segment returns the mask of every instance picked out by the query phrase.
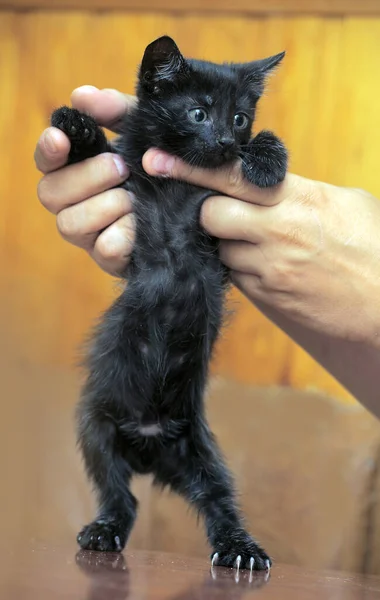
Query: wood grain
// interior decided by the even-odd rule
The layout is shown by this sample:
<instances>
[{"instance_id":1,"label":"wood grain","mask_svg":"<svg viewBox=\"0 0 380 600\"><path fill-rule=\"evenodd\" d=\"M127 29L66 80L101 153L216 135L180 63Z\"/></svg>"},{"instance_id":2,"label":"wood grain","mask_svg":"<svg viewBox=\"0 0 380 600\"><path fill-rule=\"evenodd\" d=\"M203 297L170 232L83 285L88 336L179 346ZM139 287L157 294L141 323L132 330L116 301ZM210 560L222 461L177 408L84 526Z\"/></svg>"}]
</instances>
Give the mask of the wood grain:
<instances>
[{"instance_id":1,"label":"wood grain","mask_svg":"<svg viewBox=\"0 0 380 600\"><path fill-rule=\"evenodd\" d=\"M113 87L129 92L133 91L136 66L147 43L164 32L173 35L187 55L214 60L247 60L287 49L287 57L261 103L258 127L270 127L283 137L291 152L293 172L338 184L362 187L380 197L378 140L374 132L380 131L380 114L376 100L380 92L380 72L378 66L380 51L380 19L348 18L282 17L254 18L250 16L174 15L155 13L41 11L24 13L3 10L0 14L0 143L3 150L0 174L0 192L2 215L0 222L1 296L1 325L11 331L21 359L47 365L72 364L77 347L90 325L116 292L115 283L95 266L85 253L62 241L57 233L54 218L37 203L36 188L39 178L33 163L34 146L41 131L47 126L52 108L69 101L72 88L88 83L101 87ZM280 383L301 388L316 388L350 401L349 395L299 348L264 318L236 292L233 297L237 312L219 347L214 367L217 372L245 381L260 384Z\"/></svg>"},{"instance_id":2,"label":"wood grain","mask_svg":"<svg viewBox=\"0 0 380 600\"><path fill-rule=\"evenodd\" d=\"M242 12L253 15L266 15L270 14L283 15L341 15L380 15L380 5L378 0L254 0L236 0L232 2L228 0L194 0L190 3L184 0L162 0L158 3L154 0L0 0L0 7L22 9L26 8L55 10L60 9L73 9L77 10L86 9L92 10L97 9L112 10L117 9L147 11L173 11L177 13L190 12L213 13L233 13Z\"/></svg>"}]
</instances>

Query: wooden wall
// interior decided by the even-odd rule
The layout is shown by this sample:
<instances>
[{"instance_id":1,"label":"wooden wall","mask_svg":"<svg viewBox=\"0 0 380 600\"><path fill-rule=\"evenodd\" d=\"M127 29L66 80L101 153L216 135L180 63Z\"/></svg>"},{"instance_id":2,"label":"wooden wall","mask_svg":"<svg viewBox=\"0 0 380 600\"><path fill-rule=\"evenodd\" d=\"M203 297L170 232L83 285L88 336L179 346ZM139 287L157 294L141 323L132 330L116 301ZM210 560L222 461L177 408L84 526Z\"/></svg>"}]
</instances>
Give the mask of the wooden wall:
<instances>
[{"instance_id":1,"label":"wooden wall","mask_svg":"<svg viewBox=\"0 0 380 600\"><path fill-rule=\"evenodd\" d=\"M289 10L286 15L245 13L191 12L112 10L19 10L19 6L33 6L30 2L7 2L8 9L0 10L0 142L2 150L0 176L0 198L2 213L0 222L1 300L1 339L16 346L19 359L44 365L72 365L80 341L94 319L116 291L115 282L99 270L83 252L62 241L56 231L54 218L39 205L35 194L39 176L33 164L34 146L54 107L68 101L72 89L85 83L132 92L136 68L146 44L165 32L173 36L187 55L214 60L247 60L287 50L287 56L260 106L259 125L272 128L285 140L291 152L291 167L294 172L338 184L365 188L380 197L378 133L380 129L378 102L380 91L380 17L344 14L342 7L339 15L317 14L301 15ZM349 401L349 395L301 350L238 295L234 294L237 313L218 349L214 370L242 381L263 384L279 383L300 388L317 388ZM378 2L363 2L363 6L375 11Z\"/></svg>"}]
</instances>

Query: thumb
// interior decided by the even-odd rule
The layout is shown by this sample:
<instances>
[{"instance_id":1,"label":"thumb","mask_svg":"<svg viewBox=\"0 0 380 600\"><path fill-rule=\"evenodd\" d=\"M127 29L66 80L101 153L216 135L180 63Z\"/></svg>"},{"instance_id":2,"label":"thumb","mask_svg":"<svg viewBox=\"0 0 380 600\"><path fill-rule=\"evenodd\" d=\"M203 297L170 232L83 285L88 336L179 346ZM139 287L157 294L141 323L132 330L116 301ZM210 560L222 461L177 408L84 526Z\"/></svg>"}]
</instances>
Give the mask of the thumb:
<instances>
[{"instance_id":1,"label":"thumb","mask_svg":"<svg viewBox=\"0 0 380 600\"><path fill-rule=\"evenodd\" d=\"M72 93L71 98L71 102L73 107L81 111L89 113L99 124L117 133L119 130L123 116L136 104L136 98L113 89L106 89L100 90L93 86L86 85L75 89Z\"/></svg>"},{"instance_id":2,"label":"thumb","mask_svg":"<svg viewBox=\"0 0 380 600\"><path fill-rule=\"evenodd\" d=\"M186 163L180 159L170 155L160 150L154 148L148 150L144 155L142 164L145 171L149 174L155 176L168 177L185 181L198 186L214 190L222 194L252 203L270 206L276 204L281 201L283 192L279 192L288 184L284 182L271 188L261 189L248 182L245 178L242 172L240 160L221 168L213 169L197 168Z\"/></svg>"}]
</instances>

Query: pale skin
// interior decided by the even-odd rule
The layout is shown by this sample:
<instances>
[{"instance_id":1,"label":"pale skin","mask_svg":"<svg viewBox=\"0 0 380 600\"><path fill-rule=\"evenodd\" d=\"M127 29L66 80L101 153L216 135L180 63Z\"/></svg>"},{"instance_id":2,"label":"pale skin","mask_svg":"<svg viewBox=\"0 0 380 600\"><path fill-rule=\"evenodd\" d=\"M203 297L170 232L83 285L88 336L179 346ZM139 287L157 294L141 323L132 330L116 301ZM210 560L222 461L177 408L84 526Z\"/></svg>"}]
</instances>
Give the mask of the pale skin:
<instances>
[{"instance_id":1,"label":"pale skin","mask_svg":"<svg viewBox=\"0 0 380 600\"><path fill-rule=\"evenodd\" d=\"M179 160L152 149L145 154L143 165L148 174L173 177L216 190L219 194L205 201L200 220L207 231L221 239L220 257L232 271L232 280L248 299L310 354L347 388L359 401L376 414L380 415L379 371L380 367L380 202L367 192L314 181L289 173L284 182L274 188L261 190L243 181L238 163L227 169L212 171L190 168ZM134 228L132 200L124 189L113 189L128 177L128 169L116 155L105 154L71 166L65 166L70 142L59 129L47 128L40 137L35 152L36 166L43 174L37 190L41 203L56 216L58 229L65 240L86 250L103 270L115 276L127 265L133 246ZM98 90L88 85L73 91L72 105L93 115L101 125L117 132L119 119L135 102L134 97L124 95L115 90Z\"/></svg>"}]
</instances>

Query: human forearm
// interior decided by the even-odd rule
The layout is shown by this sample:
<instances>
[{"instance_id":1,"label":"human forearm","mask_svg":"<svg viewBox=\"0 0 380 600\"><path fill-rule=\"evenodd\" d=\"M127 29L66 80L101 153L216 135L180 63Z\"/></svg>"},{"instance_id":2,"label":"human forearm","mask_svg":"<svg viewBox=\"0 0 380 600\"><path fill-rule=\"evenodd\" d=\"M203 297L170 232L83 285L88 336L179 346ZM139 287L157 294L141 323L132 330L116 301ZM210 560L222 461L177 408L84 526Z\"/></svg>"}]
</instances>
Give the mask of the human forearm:
<instances>
[{"instance_id":1,"label":"human forearm","mask_svg":"<svg viewBox=\"0 0 380 600\"><path fill-rule=\"evenodd\" d=\"M378 338L356 341L332 336L325 332L317 331L290 319L271 307L259 302L254 302L258 309L287 334L307 352L337 380L360 402L369 410L380 418L380 392L379 388L380 370L380 348Z\"/></svg>"}]
</instances>

